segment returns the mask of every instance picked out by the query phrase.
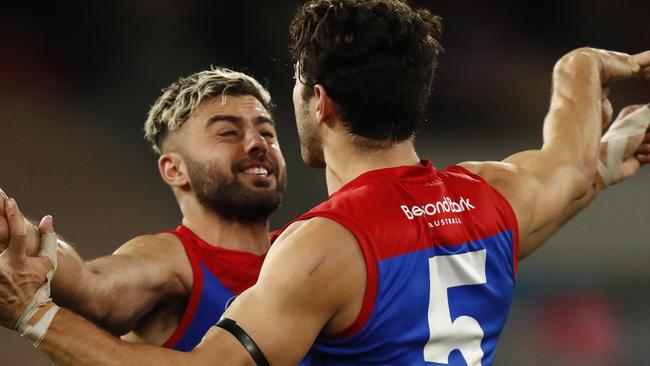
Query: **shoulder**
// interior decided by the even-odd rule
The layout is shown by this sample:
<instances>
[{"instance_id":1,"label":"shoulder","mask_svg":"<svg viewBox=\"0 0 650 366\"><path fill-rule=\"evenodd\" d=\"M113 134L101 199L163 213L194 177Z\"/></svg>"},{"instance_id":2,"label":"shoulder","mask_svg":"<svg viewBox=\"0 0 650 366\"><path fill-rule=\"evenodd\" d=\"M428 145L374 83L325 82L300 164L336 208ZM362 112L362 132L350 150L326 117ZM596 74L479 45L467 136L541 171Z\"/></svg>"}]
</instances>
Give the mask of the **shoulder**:
<instances>
[{"instance_id":1,"label":"shoulder","mask_svg":"<svg viewBox=\"0 0 650 366\"><path fill-rule=\"evenodd\" d=\"M541 182L531 173L526 169L517 164L506 162L487 161L485 162L465 162L458 164L473 173L480 176L506 200L511 207L519 223L519 229L522 230L528 226L529 213L533 211L537 198L536 192L542 189Z\"/></svg>"},{"instance_id":2,"label":"shoulder","mask_svg":"<svg viewBox=\"0 0 650 366\"><path fill-rule=\"evenodd\" d=\"M181 241L175 234L165 232L160 234L144 235L138 236L128 241L117 249L113 254L135 254L158 255L167 255L171 252L183 252L183 246Z\"/></svg>"},{"instance_id":3,"label":"shoulder","mask_svg":"<svg viewBox=\"0 0 650 366\"><path fill-rule=\"evenodd\" d=\"M513 164L504 162L496 161L470 161L457 164L457 165L462 167L474 174L482 176L485 180L485 175L492 176L492 175L507 174L515 173L517 171L517 167Z\"/></svg>"},{"instance_id":4,"label":"shoulder","mask_svg":"<svg viewBox=\"0 0 650 366\"><path fill-rule=\"evenodd\" d=\"M510 190L518 188L525 184L534 183L536 180L534 175L517 165L509 162L495 161L489 161L479 162L473 161L471 162L465 162L457 164L470 172L481 177L489 184L498 190L505 196Z\"/></svg>"},{"instance_id":5,"label":"shoulder","mask_svg":"<svg viewBox=\"0 0 650 366\"><path fill-rule=\"evenodd\" d=\"M291 257L297 257L304 261L315 260L317 262L319 257L324 256L332 259L341 257L345 258L347 254L353 253L359 251L358 243L354 235L345 227L341 224L329 218L317 216L312 218L294 222L279 236L269 252L267 259L271 259L277 256L276 252L280 252Z\"/></svg>"},{"instance_id":6,"label":"shoulder","mask_svg":"<svg viewBox=\"0 0 650 366\"><path fill-rule=\"evenodd\" d=\"M310 219L295 222L287 228L272 247L267 256L260 275L260 283L270 281L282 284L287 296L296 299L300 298L315 302L326 307L339 310L347 306L355 294L362 293L365 285L365 267L363 254L353 234L340 224L330 219L322 217L315 217Z\"/></svg>"},{"instance_id":7,"label":"shoulder","mask_svg":"<svg viewBox=\"0 0 650 366\"><path fill-rule=\"evenodd\" d=\"M179 279L184 285L184 287L191 286L193 279L192 267L181 240L173 233L163 233L139 236L130 240L118 248L112 255L124 258L129 258L143 266L155 271L161 276L171 276Z\"/></svg>"},{"instance_id":8,"label":"shoulder","mask_svg":"<svg viewBox=\"0 0 650 366\"><path fill-rule=\"evenodd\" d=\"M465 162L458 164L473 174L481 177L484 181L501 194L512 204L516 203L518 194L520 188L533 181L533 177L524 170L513 164L505 162L488 161L482 162L473 162Z\"/></svg>"}]
</instances>

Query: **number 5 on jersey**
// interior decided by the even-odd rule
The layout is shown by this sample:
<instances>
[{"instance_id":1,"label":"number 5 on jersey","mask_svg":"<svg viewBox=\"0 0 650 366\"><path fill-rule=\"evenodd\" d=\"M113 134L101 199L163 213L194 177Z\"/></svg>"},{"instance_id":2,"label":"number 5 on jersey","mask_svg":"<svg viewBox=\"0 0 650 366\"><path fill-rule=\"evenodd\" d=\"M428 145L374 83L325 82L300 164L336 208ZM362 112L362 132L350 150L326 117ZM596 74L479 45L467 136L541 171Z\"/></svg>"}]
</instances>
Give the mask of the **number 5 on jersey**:
<instances>
[{"instance_id":1,"label":"number 5 on jersey","mask_svg":"<svg viewBox=\"0 0 650 366\"><path fill-rule=\"evenodd\" d=\"M481 345L484 334L483 330L475 318L468 316L460 316L452 321L448 296L448 289L452 287L482 284L486 283L486 250L451 255L442 255L429 258L430 292L428 312L428 319L430 334L429 340L424 348L424 361L447 364L449 355L454 349L458 349L464 358L468 366L480 365L484 354Z\"/></svg>"}]
</instances>

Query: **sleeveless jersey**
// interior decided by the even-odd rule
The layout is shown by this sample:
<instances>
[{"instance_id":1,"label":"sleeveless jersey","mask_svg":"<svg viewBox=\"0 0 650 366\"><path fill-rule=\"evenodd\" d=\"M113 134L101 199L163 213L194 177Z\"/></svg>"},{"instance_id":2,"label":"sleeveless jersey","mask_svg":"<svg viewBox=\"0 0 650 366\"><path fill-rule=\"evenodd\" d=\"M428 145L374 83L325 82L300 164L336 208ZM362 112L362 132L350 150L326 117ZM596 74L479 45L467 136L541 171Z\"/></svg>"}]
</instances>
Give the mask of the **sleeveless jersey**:
<instances>
[{"instance_id":1,"label":"sleeveless jersey","mask_svg":"<svg viewBox=\"0 0 650 366\"><path fill-rule=\"evenodd\" d=\"M311 365L492 365L496 345L510 309L517 265L518 235L516 218L508 202L480 177L459 166L437 171L427 160L420 165L376 170L364 173L344 186L327 200L297 219L323 217L336 221L354 235L363 253L367 272L367 281L363 304L359 315L350 327L334 337L319 336L309 354Z\"/></svg>"},{"instance_id":2,"label":"sleeveless jersey","mask_svg":"<svg viewBox=\"0 0 650 366\"><path fill-rule=\"evenodd\" d=\"M221 317L230 300L256 283L265 255L260 256L250 253L211 246L201 239L185 226L181 225L174 231L169 231L180 239L191 264L193 273L193 284L187 305L181 321L172 335L162 346L185 352L190 351L199 344L206 333Z\"/></svg>"}]
</instances>

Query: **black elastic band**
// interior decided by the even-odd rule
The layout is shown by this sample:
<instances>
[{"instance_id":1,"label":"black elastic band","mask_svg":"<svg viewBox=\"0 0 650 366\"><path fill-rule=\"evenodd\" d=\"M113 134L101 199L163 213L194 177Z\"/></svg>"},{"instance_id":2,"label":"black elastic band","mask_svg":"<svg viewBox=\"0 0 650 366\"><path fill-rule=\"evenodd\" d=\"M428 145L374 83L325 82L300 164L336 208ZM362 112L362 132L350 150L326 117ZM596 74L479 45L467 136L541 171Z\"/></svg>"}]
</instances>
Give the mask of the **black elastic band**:
<instances>
[{"instance_id":1,"label":"black elastic band","mask_svg":"<svg viewBox=\"0 0 650 366\"><path fill-rule=\"evenodd\" d=\"M255 362L257 366L270 366L270 365L263 353L253 340L242 328L238 326L234 320L228 318L222 317L215 325L229 332L240 342L249 353Z\"/></svg>"}]
</instances>

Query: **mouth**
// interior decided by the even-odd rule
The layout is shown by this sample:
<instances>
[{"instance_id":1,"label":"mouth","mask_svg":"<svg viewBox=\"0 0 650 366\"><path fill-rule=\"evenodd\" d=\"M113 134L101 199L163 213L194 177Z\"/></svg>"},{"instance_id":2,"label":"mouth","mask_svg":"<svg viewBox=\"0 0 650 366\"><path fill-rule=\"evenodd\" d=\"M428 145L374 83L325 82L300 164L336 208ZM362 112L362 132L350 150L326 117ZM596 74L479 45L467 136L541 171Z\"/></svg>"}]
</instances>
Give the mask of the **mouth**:
<instances>
[{"instance_id":1,"label":"mouth","mask_svg":"<svg viewBox=\"0 0 650 366\"><path fill-rule=\"evenodd\" d=\"M273 166L270 161L258 161L250 159L239 164L238 165L236 171L243 175L262 178L268 178L273 176L274 172Z\"/></svg>"},{"instance_id":2,"label":"mouth","mask_svg":"<svg viewBox=\"0 0 650 366\"><path fill-rule=\"evenodd\" d=\"M257 176L264 177L268 177L272 172L268 169L264 167L259 166L257 167L252 167L246 168L243 172L244 174Z\"/></svg>"}]
</instances>

